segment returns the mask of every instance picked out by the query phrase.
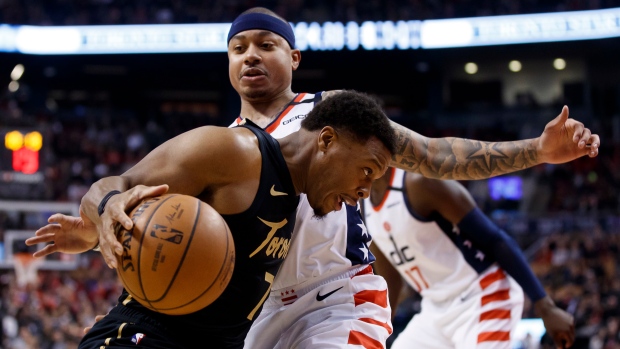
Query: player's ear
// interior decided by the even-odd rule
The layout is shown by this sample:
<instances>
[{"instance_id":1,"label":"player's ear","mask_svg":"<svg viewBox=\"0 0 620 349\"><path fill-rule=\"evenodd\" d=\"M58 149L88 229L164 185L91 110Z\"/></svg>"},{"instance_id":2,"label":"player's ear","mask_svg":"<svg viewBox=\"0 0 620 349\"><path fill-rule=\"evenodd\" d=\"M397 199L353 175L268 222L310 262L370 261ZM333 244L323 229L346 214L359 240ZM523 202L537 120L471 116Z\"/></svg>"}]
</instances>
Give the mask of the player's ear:
<instances>
[{"instance_id":1,"label":"player's ear","mask_svg":"<svg viewBox=\"0 0 620 349\"><path fill-rule=\"evenodd\" d=\"M301 53L299 49L293 49L291 50L292 66L292 70L294 71L298 69L301 59Z\"/></svg>"},{"instance_id":2,"label":"player's ear","mask_svg":"<svg viewBox=\"0 0 620 349\"><path fill-rule=\"evenodd\" d=\"M324 152L326 152L336 139L337 135L334 129L330 126L325 126L319 133L318 141L319 151Z\"/></svg>"}]
</instances>

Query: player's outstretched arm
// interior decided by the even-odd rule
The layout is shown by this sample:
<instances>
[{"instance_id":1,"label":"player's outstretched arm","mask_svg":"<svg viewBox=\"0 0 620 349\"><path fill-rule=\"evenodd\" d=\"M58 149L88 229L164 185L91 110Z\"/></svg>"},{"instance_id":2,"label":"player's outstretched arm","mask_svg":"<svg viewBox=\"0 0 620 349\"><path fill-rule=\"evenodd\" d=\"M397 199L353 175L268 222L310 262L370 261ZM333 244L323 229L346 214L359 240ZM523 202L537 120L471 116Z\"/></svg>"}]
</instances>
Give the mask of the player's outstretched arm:
<instances>
[{"instance_id":1,"label":"player's outstretched arm","mask_svg":"<svg viewBox=\"0 0 620 349\"><path fill-rule=\"evenodd\" d=\"M556 306L552 299L548 295L534 303L535 311L543 320L546 330L553 340L557 348L558 349L570 348L573 344L575 339L574 316Z\"/></svg>"},{"instance_id":2,"label":"player's outstretched arm","mask_svg":"<svg viewBox=\"0 0 620 349\"><path fill-rule=\"evenodd\" d=\"M395 123L392 124L399 140L397 153L393 157L390 165L408 171L420 173L427 177L433 178L467 180L483 179L525 169L542 163L565 163L586 155L590 157L597 157L600 144L599 136L594 134L579 121L568 118L568 107L564 106L560 114L547 124L540 137L531 139L505 142L489 142L452 137L440 138L428 138Z\"/></svg>"},{"instance_id":3,"label":"player's outstretched arm","mask_svg":"<svg viewBox=\"0 0 620 349\"><path fill-rule=\"evenodd\" d=\"M411 208L426 218L431 212L436 211L459 228L461 236L474 242L476 246L480 247L483 253L497 261L500 266L517 281L534 304L537 313L543 320L545 326L558 348L570 347L574 343L575 333L573 316L556 306L549 296L545 292L539 281L531 270L522 252L514 240L505 233L490 220L476 207L475 202L467 190L459 182L448 180L435 180L422 177L418 174L408 173L406 179L407 192Z\"/></svg>"},{"instance_id":4,"label":"player's outstretched arm","mask_svg":"<svg viewBox=\"0 0 620 349\"><path fill-rule=\"evenodd\" d=\"M542 318L545 326L558 348L563 348L572 346L575 336L574 321L573 316L556 306L544 290L542 285L530 268L525 257L516 242L482 213L478 208L475 208L457 222L461 236L472 241L483 252L485 256L493 258L498 263L500 267L513 277L527 295L534 303L536 311ZM462 188L463 196L471 197L460 184L457 185ZM450 199L446 199L447 195L441 195L442 201L451 201ZM458 183L451 181L439 181L449 183Z\"/></svg>"},{"instance_id":5,"label":"player's outstretched arm","mask_svg":"<svg viewBox=\"0 0 620 349\"><path fill-rule=\"evenodd\" d=\"M80 212L81 216L77 217L69 216L58 213L51 216L48 220L49 224L37 230L34 237L29 238L25 240L26 245L31 246L41 243L48 243L42 249L35 252L33 256L38 258L46 256L56 252L72 254L82 253L94 248L97 244L98 239L98 235L96 227L92 221L86 217Z\"/></svg>"},{"instance_id":6,"label":"player's outstretched arm","mask_svg":"<svg viewBox=\"0 0 620 349\"><path fill-rule=\"evenodd\" d=\"M37 230L34 236L25 240L26 245L31 246L41 243L48 243L43 248L35 252L33 256L37 258L43 257L58 252L73 254L77 254L85 252L99 246L100 239L97 224L86 215L82 209L85 206L80 206L80 217L70 216L58 213L54 214L47 219L49 224ZM134 191L140 189L140 193L134 194L138 197L146 197L159 195L163 194L167 190L167 186L152 187L138 186L142 188L134 188ZM117 221L124 221L116 216Z\"/></svg>"},{"instance_id":7,"label":"player's outstretched arm","mask_svg":"<svg viewBox=\"0 0 620 349\"><path fill-rule=\"evenodd\" d=\"M205 126L187 132L167 141L152 151L133 167L120 176L103 178L92 185L81 201L81 208L86 216L96 225L99 237L98 241L101 253L109 267L114 268L118 265L116 255L122 255L123 248L116 238L115 230L119 223L128 230L134 226L127 213L145 198L161 195L169 191L175 193L197 196L206 191L212 190L216 186L233 181L240 176L246 176L247 169L236 163L231 164L230 159L238 159L241 165L249 162L245 157L258 151L257 147L248 146L247 138L256 139L250 130L244 134L240 131L221 127Z\"/></svg>"}]
</instances>

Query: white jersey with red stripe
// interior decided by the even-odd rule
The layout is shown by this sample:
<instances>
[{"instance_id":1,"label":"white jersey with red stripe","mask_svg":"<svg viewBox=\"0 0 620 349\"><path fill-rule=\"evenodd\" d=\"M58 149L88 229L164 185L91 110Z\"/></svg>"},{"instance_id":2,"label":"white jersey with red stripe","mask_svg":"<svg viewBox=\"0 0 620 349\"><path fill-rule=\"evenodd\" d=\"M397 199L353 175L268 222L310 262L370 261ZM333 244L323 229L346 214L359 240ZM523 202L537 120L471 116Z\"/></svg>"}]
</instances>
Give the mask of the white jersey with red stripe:
<instances>
[{"instance_id":1,"label":"white jersey with red stripe","mask_svg":"<svg viewBox=\"0 0 620 349\"><path fill-rule=\"evenodd\" d=\"M373 241L411 287L422 295L422 311L414 317L405 330L399 335L392 348L474 348L478 347L501 348L510 348L510 334L520 319L523 300L523 293L519 285L492 260L486 257L471 241L461 238L458 228L439 215L424 219L411 210L404 187L405 171L397 169L392 171L389 188L379 205L375 207L368 198L363 201L366 226L373 235Z\"/></svg>"},{"instance_id":2,"label":"white jersey with red stripe","mask_svg":"<svg viewBox=\"0 0 620 349\"><path fill-rule=\"evenodd\" d=\"M371 238L364 226L359 205L354 207L343 204L342 210L330 213L320 219L316 219L306 197L302 193L297 211L296 222L288 253L273 282L271 292L258 317L254 322L245 340L245 349L269 349L360 348L385 348L387 339L392 334L391 309L387 300L387 285L382 277L374 274L370 264L376 260L368 248ZM322 94L299 93L266 129L274 138L281 138L299 130L303 119L321 99ZM240 116L231 126L239 124L243 120Z\"/></svg>"}]
</instances>

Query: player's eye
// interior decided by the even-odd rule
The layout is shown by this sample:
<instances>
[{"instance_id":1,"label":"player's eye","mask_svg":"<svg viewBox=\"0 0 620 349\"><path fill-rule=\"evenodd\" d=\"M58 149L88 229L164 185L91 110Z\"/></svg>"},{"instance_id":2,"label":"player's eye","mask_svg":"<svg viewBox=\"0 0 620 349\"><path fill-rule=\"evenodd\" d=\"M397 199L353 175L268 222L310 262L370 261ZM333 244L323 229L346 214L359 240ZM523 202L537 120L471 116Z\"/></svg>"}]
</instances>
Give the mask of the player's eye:
<instances>
[{"instance_id":1,"label":"player's eye","mask_svg":"<svg viewBox=\"0 0 620 349\"><path fill-rule=\"evenodd\" d=\"M363 169L366 176L368 176L372 174L372 170L368 168L365 168Z\"/></svg>"}]
</instances>

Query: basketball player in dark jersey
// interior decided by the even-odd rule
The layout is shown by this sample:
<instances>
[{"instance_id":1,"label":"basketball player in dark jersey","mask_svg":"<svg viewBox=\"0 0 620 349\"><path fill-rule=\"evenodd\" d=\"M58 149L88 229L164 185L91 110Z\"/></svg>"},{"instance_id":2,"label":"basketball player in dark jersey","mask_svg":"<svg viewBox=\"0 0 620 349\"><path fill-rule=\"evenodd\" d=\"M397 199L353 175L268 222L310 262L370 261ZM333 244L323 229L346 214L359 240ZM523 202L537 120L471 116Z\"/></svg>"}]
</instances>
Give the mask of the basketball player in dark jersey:
<instances>
[{"instance_id":1,"label":"basketball player in dark jersey","mask_svg":"<svg viewBox=\"0 0 620 349\"><path fill-rule=\"evenodd\" d=\"M123 291L118 303L105 318L94 325L81 342L79 348L115 348L141 346L151 348L241 348L252 321L259 313L278 268L285 256L293 228L300 193L306 193L317 216L341 209L343 202L356 206L358 199L368 197L371 182L385 172L396 142L388 120L378 104L366 95L352 91L346 92L314 109L305 120L301 130L278 141L250 121L236 128L204 127L193 130L174 138L152 151L140 162L121 176L105 178L94 184L82 200L81 209L83 220L75 225L85 227L78 232L95 246L102 226L117 221L130 230L126 213L143 198L133 195L140 186L166 183L150 193L157 196L167 191L195 196L209 204L224 217L233 235L236 253L235 268L229 285L215 302L197 312L186 315L166 315L148 310ZM55 224L47 230L50 235L36 233L39 238L29 239L28 244L55 241L53 230L61 227ZM266 251L265 239L285 240L278 251ZM84 252L82 246L71 252ZM50 244L46 252L53 252Z\"/></svg>"}]
</instances>

